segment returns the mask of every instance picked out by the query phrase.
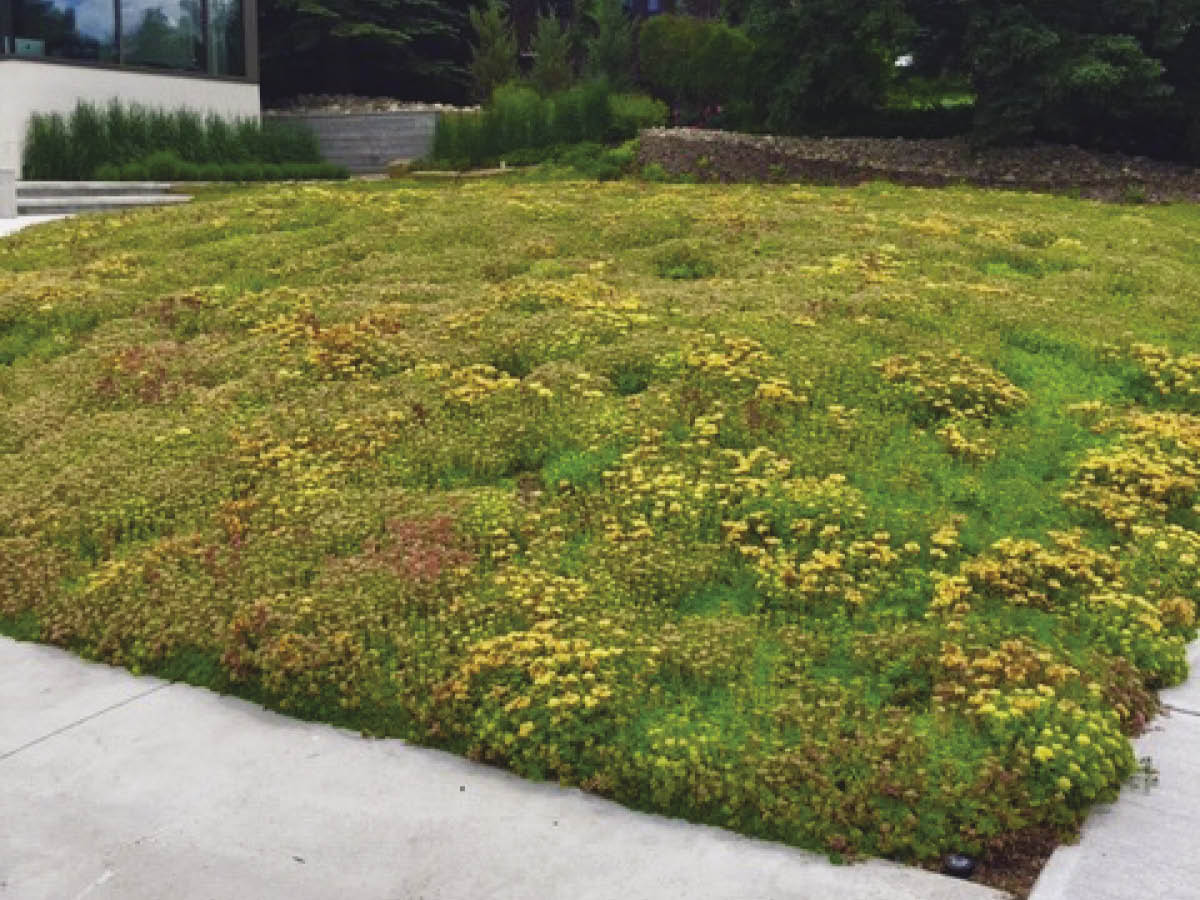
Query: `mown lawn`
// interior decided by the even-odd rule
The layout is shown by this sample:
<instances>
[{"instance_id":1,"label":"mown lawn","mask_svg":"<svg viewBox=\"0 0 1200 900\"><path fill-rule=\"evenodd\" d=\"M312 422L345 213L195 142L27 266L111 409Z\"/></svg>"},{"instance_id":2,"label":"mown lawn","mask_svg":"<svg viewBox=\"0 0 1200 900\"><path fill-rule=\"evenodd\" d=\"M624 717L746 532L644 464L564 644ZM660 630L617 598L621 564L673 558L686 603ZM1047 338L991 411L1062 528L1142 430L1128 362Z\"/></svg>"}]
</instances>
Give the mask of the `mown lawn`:
<instances>
[{"instance_id":1,"label":"mown lawn","mask_svg":"<svg viewBox=\"0 0 1200 900\"><path fill-rule=\"evenodd\" d=\"M437 186L404 183L276 187L210 195L185 208L69 220L0 241L0 621L5 632L70 647L86 656L244 694L290 712L427 743L659 811L831 852L927 861L946 851L980 853L1030 829L1070 831L1091 804L1111 797L1135 765L1128 739L1155 712L1155 688L1182 680L1200 592L1200 219L1194 206L1137 207L976 190L663 185L529 180Z\"/></svg>"}]
</instances>

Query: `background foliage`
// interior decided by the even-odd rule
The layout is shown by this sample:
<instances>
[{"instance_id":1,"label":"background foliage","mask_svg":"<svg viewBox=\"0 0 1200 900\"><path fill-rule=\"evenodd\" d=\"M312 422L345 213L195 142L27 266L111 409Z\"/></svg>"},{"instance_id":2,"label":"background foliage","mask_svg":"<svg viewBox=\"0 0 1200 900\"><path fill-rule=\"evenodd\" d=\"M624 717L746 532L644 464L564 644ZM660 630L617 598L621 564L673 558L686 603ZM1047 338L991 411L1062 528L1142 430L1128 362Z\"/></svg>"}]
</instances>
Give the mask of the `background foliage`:
<instances>
[{"instance_id":1,"label":"background foliage","mask_svg":"<svg viewBox=\"0 0 1200 900\"><path fill-rule=\"evenodd\" d=\"M616 0L558 2L544 7L518 0L508 10L511 27L466 0L330 0L318 3L266 0L263 9L263 91L268 100L303 92L352 92L444 100L487 99L495 86L528 71L544 93L562 90L576 75L602 76L619 88L633 78L675 107L675 118L778 133L931 136L968 132L976 145L1010 144L1039 139L1188 160L1200 160L1200 126L1194 112L1200 97L1200 0L1145 0L1096 6L1081 2L949 0L797 0L728 0L723 4L667 4L671 12L632 23Z\"/></svg>"}]
</instances>

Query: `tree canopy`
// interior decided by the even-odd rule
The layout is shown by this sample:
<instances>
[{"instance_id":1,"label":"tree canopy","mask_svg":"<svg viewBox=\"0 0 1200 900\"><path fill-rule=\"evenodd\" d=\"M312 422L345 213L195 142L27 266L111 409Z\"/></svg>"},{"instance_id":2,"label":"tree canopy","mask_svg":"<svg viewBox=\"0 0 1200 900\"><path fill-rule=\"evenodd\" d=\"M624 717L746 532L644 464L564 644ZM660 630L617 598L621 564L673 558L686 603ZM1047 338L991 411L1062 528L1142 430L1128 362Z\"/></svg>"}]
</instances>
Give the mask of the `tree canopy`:
<instances>
[{"instance_id":1,"label":"tree canopy","mask_svg":"<svg viewBox=\"0 0 1200 900\"><path fill-rule=\"evenodd\" d=\"M263 94L268 102L297 93L341 92L456 101L488 95L493 87L519 74L518 50L529 50L542 91L560 90L578 72L622 85L631 74L634 45L641 84L672 103L704 109L720 103L728 122L748 129L786 133L850 132L866 123L891 123L898 89L915 76L931 84L956 84L968 103L953 120L981 145L1043 139L1200 160L1200 0L723 0L717 3L665 2L665 7L704 14L649 17L632 37L620 0L512 0L503 17L482 0L261 0Z\"/></svg>"},{"instance_id":2,"label":"tree canopy","mask_svg":"<svg viewBox=\"0 0 1200 900\"><path fill-rule=\"evenodd\" d=\"M262 92L267 103L302 93L345 93L402 96L408 99L466 100L469 82L466 64L470 54L469 0L259 0Z\"/></svg>"}]
</instances>

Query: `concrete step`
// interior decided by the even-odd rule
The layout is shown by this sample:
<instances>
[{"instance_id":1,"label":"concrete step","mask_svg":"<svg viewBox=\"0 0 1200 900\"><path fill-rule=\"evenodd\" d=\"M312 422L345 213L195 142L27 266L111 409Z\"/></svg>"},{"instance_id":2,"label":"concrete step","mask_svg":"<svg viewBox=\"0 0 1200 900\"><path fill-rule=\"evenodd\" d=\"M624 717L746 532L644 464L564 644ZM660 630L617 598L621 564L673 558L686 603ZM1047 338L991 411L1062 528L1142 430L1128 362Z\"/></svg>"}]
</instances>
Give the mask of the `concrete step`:
<instances>
[{"instance_id":1,"label":"concrete step","mask_svg":"<svg viewBox=\"0 0 1200 900\"><path fill-rule=\"evenodd\" d=\"M58 214L112 210L156 206L177 205L191 201L191 196L178 194L114 195L91 194L75 196L66 195L42 197L28 197L18 196L17 205L19 215L35 215Z\"/></svg>"},{"instance_id":2,"label":"concrete step","mask_svg":"<svg viewBox=\"0 0 1200 900\"><path fill-rule=\"evenodd\" d=\"M142 182L64 181L18 181L16 185L17 198L76 197L93 195L106 196L119 196L158 195L168 193L174 186L169 182Z\"/></svg>"}]
</instances>

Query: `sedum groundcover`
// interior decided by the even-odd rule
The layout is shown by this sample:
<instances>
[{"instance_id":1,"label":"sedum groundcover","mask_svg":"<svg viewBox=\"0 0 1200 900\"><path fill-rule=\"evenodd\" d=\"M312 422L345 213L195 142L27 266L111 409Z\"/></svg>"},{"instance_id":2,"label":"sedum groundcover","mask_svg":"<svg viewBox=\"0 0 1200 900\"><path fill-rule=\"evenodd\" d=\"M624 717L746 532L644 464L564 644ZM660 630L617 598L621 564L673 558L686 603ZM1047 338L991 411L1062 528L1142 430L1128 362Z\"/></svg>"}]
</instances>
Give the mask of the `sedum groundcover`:
<instances>
[{"instance_id":1,"label":"sedum groundcover","mask_svg":"<svg viewBox=\"0 0 1200 900\"><path fill-rule=\"evenodd\" d=\"M0 622L6 633L69 647L84 656L250 696L280 710L437 746L649 809L834 853L926 861L946 851L981 853L1033 828L1069 834L1092 804L1111 798L1136 765L1128 739L1156 712L1155 689L1184 679L1200 584L1200 281L1196 208L1117 206L1035 195L967 190L608 184L532 180L435 186L404 183L276 187L207 195L185 208L70 219L0 243Z\"/></svg>"}]
</instances>

